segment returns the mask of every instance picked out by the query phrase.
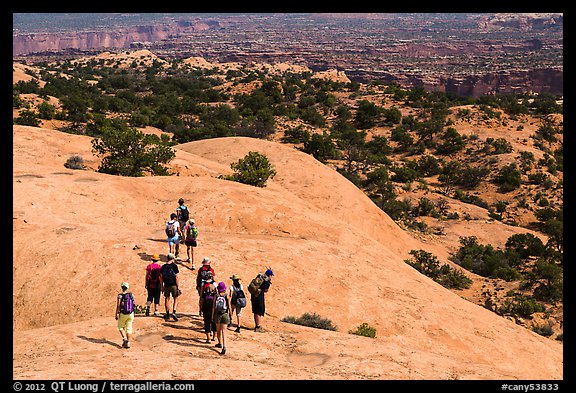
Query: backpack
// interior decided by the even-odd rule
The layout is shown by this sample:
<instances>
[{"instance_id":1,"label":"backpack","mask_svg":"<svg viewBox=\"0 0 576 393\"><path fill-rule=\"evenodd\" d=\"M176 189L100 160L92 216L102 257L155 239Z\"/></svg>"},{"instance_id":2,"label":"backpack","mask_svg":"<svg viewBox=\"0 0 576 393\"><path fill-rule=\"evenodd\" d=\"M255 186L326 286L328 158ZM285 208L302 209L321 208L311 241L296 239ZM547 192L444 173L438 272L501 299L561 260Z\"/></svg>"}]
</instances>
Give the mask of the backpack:
<instances>
[{"instance_id":1,"label":"backpack","mask_svg":"<svg viewBox=\"0 0 576 393\"><path fill-rule=\"evenodd\" d=\"M174 221L169 221L167 223L165 231L167 236L170 238L174 237L176 234L175 226L174 225Z\"/></svg>"},{"instance_id":2,"label":"backpack","mask_svg":"<svg viewBox=\"0 0 576 393\"><path fill-rule=\"evenodd\" d=\"M196 240L196 239L198 235L198 231L197 227L193 226L188 226L188 230L187 239Z\"/></svg>"},{"instance_id":3,"label":"backpack","mask_svg":"<svg viewBox=\"0 0 576 393\"><path fill-rule=\"evenodd\" d=\"M134 311L135 307L135 303L134 298L132 293L128 292L129 293L123 293L122 295L122 299L120 305L120 312L123 314L130 314Z\"/></svg>"},{"instance_id":4,"label":"backpack","mask_svg":"<svg viewBox=\"0 0 576 393\"><path fill-rule=\"evenodd\" d=\"M209 269L211 268L205 269L204 270L204 266L200 268L198 274L199 280L199 284L202 289L204 285L204 284L207 280L207 273L212 271Z\"/></svg>"},{"instance_id":5,"label":"backpack","mask_svg":"<svg viewBox=\"0 0 576 393\"><path fill-rule=\"evenodd\" d=\"M203 310L208 310L212 311L213 301L214 301L215 291L211 290L209 286L205 288L204 287L202 294L203 300L202 307L203 305Z\"/></svg>"},{"instance_id":6,"label":"backpack","mask_svg":"<svg viewBox=\"0 0 576 393\"><path fill-rule=\"evenodd\" d=\"M224 313L228 311L227 297L226 295L222 296L218 295L215 300L214 312L219 313Z\"/></svg>"},{"instance_id":7,"label":"backpack","mask_svg":"<svg viewBox=\"0 0 576 393\"><path fill-rule=\"evenodd\" d=\"M176 274L172 266L162 265L167 267L163 269L162 279L164 284L169 286L171 285L175 285L176 281Z\"/></svg>"},{"instance_id":8,"label":"backpack","mask_svg":"<svg viewBox=\"0 0 576 393\"><path fill-rule=\"evenodd\" d=\"M247 303L244 291L241 289L235 289L233 293L232 300L232 304L233 304L241 308L245 307Z\"/></svg>"},{"instance_id":9,"label":"backpack","mask_svg":"<svg viewBox=\"0 0 576 393\"><path fill-rule=\"evenodd\" d=\"M149 279L149 283L156 285L158 284L160 273L160 268L152 268L150 271Z\"/></svg>"},{"instance_id":10,"label":"backpack","mask_svg":"<svg viewBox=\"0 0 576 393\"><path fill-rule=\"evenodd\" d=\"M179 212L180 212L179 216L179 220L182 221L188 221L189 217L189 211L186 206L182 205L179 208Z\"/></svg>"},{"instance_id":11,"label":"backpack","mask_svg":"<svg viewBox=\"0 0 576 393\"><path fill-rule=\"evenodd\" d=\"M263 283L265 279L265 275L260 273L254 278L253 278L248 287L248 290L250 294L254 296L258 296L260 293L260 287L262 283Z\"/></svg>"}]
</instances>

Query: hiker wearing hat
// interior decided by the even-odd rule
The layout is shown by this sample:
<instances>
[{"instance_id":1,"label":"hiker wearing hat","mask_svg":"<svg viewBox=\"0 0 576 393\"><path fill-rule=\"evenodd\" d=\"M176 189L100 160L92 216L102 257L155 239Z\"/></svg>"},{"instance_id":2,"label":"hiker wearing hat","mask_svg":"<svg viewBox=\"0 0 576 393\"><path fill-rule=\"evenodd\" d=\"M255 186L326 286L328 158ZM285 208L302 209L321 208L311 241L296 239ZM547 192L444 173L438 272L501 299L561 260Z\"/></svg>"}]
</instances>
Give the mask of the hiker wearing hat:
<instances>
[{"instance_id":1,"label":"hiker wearing hat","mask_svg":"<svg viewBox=\"0 0 576 393\"><path fill-rule=\"evenodd\" d=\"M214 270L211 266L211 261L209 257L204 257L202 261L202 266L198 270L196 281L196 287L199 297L199 315L202 315L202 309L201 305L203 289L208 279L208 275L210 274L210 279L213 280L215 276Z\"/></svg>"},{"instance_id":2,"label":"hiker wearing hat","mask_svg":"<svg viewBox=\"0 0 576 393\"><path fill-rule=\"evenodd\" d=\"M135 300L132 293L128 292L129 284L126 282L122 282L121 285L122 292L117 295L117 300L115 318L118 321L117 324L118 329L122 337L123 341L122 348L130 348L130 341L133 329L132 325L134 318Z\"/></svg>"},{"instance_id":3,"label":"hiker wearing hat","mask_svg":"<svg viewBox=\"0 0 576 393\"><path fill-rule=\"evenodd\" d=\"M166 313L164 319L168 321L171 315L174 321L178 321L176 310L178 301L178 297L181 293L179 289L179 279L178 275L179 271L178 266L173 262L175 258L174 254L169 253L167 256L167 262L161 267L160 274L161 272L160 279L165 299L165 307ZM172 313L170 314L169 310L170 298L172 298Z\"/></svg>"},{"instance_id":4,"label":"hiker wearing hat","mask_svg":"<svg viewBox=\"0 0 576 393\"><path fill-rule=\"evenodd\" d=\"M210 341L215 341L216 337L216 325L212 317L213 305L217 292L216 284L213 279L212 272L207 272L207 280L204 284L200 298L200 315L203 316L204 326L204 331L206 335L206 343L210 343Z\"/></svg>"},{"instance_id":5,"label":"hiker wearing hat","mask_svg":"<svg viewBox=\"0 0 576 393\"><path fill-rule=\"evenodd\" d=\"M170 220L166 222L165 229L166 234L169 247L169 253L173 254L177 258L179 255L179 249L180 239L182 238L182 234L180 224L177 218L177 213L171 213Z\"/></svg>"},{"instance_id":6,"label":"hiker wearing hat","mask_svg":"<svg viewBox=\"0 0 576 393\"><path fill-rule=\"evenodd\" d=\"M249 286L249 290L251 295L251 304L252 310L254 317L255 327L254 332L262 332L264 331L261 325L263 316L265 315L265 293L269 290L271 283L271 277L275 275L271 269L267 269L264 274L259 273L257 277L253 281L259 278L261 279L261 284L259 279L258 281L259 283L255 291L252 291Z\"/></svg>"},{"instance_id":7,"label":"hiker wearing hat","mask_svg":"<svg viewBox=\"0 0 576 393\"><path fill-rule=\"evenodd\" d=\"M197 247L197 237L199 232L194 219L190 218L184 227L184 231L185 240L184 242L186 246L187 258L187 262L191 262L191 269L193 270L195 269L194 260L194 247Z\"/></svg>"},{"instance_id":8,"label":"hiker wearing hat","mask_svg":"<svg viewBox=\"0 0 576 393\"><path fill-rule=\"evenodd\" d=\"M160 259L159 254L154 254L151 258L151 262L146 267L145 283L145 287L147 290L146 317L150 315L150 308L153 301L154 303L154 316L158 316L159 314L158 308L160 300L161 293L161 289L160 274L161 265L157 263Z\"/></svg>"},{"instance_id":9,"label":"hiker wearing hat","mask_svg":"<svg viewBox=\"0 0 576 393\"><path fill-rule=\"evenodd\" d=\"M237 327L235 330L236 333L240 333L241 320L242 310L246 305L246 298L244 292L243 287L239 280L241 280L239 276L235 274L229 277L232 281L232 284L230 286L231 312L231 318L235 311L236 313Z\"/></svg>"},{"instance_id":10,"label":"hiker wearing hat","mask_svg":"<svg viewBox=\"0 0 576 393\"><path fill-rule=\"evenodd\" d=\"M229 300L227 294L226 284L223 282L219 282L217 286L217 291L218 293L214 301L213 307L212 318L216 325L216 330L218 342L214 347L222 348L221 354L226 354L226 332L227 326L230 322L231 318L231 313Z\"/></svg>"}]
</instances>

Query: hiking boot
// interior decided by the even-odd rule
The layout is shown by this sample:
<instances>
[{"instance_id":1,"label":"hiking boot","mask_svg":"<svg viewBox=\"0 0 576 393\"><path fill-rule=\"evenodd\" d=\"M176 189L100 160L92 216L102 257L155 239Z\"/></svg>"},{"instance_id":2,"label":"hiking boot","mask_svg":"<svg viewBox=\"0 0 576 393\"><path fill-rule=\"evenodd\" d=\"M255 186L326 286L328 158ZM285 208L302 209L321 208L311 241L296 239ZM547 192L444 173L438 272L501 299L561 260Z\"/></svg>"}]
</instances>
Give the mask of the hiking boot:
<instances>
[{"instance_id":1,"label":"hiking boot","mask_svg":"<svg viewBox=\"0 0 576 393\"><path fill-rule=\"evenodd\" d=\"M158 311L154 311L154 316L159 316L160 315Z\"/></svg>"},{"instance_id":2,"label":"hiking boot","mask_svg":"<svg viewBox=\"0 0 576 393\"><path fill-rule=\"evenodd\" d=\"M145 314L145 316L149 316L150 314L150 310L151 309L147 308Z\"/></svg>"},{"instance_id":3,"label":"hiking boot","mask_svg":"<svg viewBox=\"0 0 576 393\"><path fill-rule=\"evenodd\" d=\"M127 339L123 339L122 348L128 348L128 341Z\"/></svg>"},{"instance_id":4,"label":"hiking boot","mask_svg":"<svg viewBox=\"0 0 576 393\"><path fill-rule=\"evenodd\" d=\"M206 339L205 343L209 344L210 343L210 339Z\"/></svg>"},{"instance_id":5,"label":"hiking boot","mask_svg":"<svg viewBox=\"0 0 576 393\"><path fill-rule=\"evenodd\" d=\"M218 343L214 346L217 348L222 348L222 344L220 343Z\"/></svg>"},{"instance_id":6,"label":"hiking boot","mask_svg":"<svg viewBox=\"0 0 576 393\"><path fill-rule=\"evenodd\" d=\"M264 332L264 329L260 326L256 326L254 330L256 332Z\"/></svg>"},{"instance_id":7,"label":"hiking boot","mask_svg":"<svg viewBox=\"0 0 576 393\"><path fill-rule=\"evenodd\" d=\"M234 330L236 333L240 333L240 327L239 326Z\"/></svg>"},{"instance_id":8,"label":"hiking boot","mask_svg":"<svg viewBox=\"0 0 576 393\"><path fill-rule=\"evenodd\" d=\"M195 270L196 269L194 265L192 265L191 268L191 270Z\"/></svg>"},{"instance_id":9,"label":"hiking boot","mask_svg":"<svg viewBox=\"0 0 576 393\"><path fill-rule=\"evenodd\" d=\"M191 259L189 258L187 258L185 262L189 263L190 261L191 263Z\"/></svg>"},{"instance_id":10,"label":"hiking boot","mask_svg":"<svg viewBox=\"0 0 576 393\"><path fill-rule=\"evenodd\" d=\"M172 313L172 317L174 321L178 321L178 319L176 315L176 313Z\"/></svg>"},{"instance_id":11,"label":"hiking boot","mask_svg":"<svg viewBox=\"0 0 576 393\"><path fill-rule=\"evenodd\" d=\"M226 348L224 346L221 351L221 353L223 356L226 352Z\"/></svg>"},{"instance_id":12,"label":"hiking boot","mask_svg":"<svg viewBox=\"0 0 576 393\"><path fill-rule=\"evenodd\" d=\"M170 315L171 314L167 313L164 315L164 319L167 321L169 321L170 317Z\"/></svg>"},{"instance_id":13,"label":"hiking boot","mask_svg":"<svg viewBox=\"0 0 576 393\"><path fill-rule=\"evenodd\" d=\"M127 340L125 344L125 348L130 348L130 342Z\"/></svg>"}]
</instances>

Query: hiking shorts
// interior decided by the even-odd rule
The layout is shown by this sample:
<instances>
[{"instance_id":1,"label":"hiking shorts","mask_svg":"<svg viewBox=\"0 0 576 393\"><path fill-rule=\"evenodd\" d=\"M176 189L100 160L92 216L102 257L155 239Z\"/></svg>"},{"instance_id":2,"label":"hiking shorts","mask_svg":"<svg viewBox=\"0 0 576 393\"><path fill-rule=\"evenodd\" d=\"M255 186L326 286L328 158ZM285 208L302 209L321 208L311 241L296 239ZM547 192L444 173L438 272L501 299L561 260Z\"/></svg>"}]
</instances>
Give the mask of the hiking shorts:
<instances>
[{"instance_id":1,"label":"hiking shorts","mask_svg":"<svg viewBox=\"0 0 576 393\"><path fill-rule=\"evenodd\" d=\"M230 320L228 312L224 312L226 313L219 314L215 314L214 317L214 322L218 324L230 324Z\"/></svg>"},{"instance_id":2,"label":"hiking shorts","mask_svg":"<svg viewBox=\"0 0 576 393\"><path fill-rule=\"evenodd\" d=\"M167 299L168 298L171 296L175 298L178 297L178 292L177 294L178 289L179 288L175 285L171 286L165 286L164 289L164 295Z\"/></svg>"},{"instance_id":3,"label":"hiking shorts","mask_svg":"<svg viewBox=\"0 0 576 393\"><path fill-rule=\"evenodd\" d=\"M170 238L167 239L169 245L175 245L180 243L180 239L179 235L175 235L174 237Z\"/></svg>"},{"instance_id":4,"label":"hiking shorts","mask_svg":"<svg viewBox=\"0 0 576 393\"><path fill-rule=\"evenodd\" d=\"M264 316L265 314L265 303L264 298L260 296L256 297L251 296L251 301L252 313L257 315Z\"/></svg>"},{"instance_id":5,"label":"hiking shorts","mask_svg":"<svg viewBox=\"0 0 576 393\"><path fill-rule=\"evenodd\" d=\"M134 313L128 314L124 314L120 313L119 315L118 322L118 330L120 331L125 330L126 333L131 334L132 332L132 325L134 318Z\"/></svg>"},{"instance_id":6,"label":"hiking shorts","mask_svg":"<svg viewBox=\"0 0 576 393\"><path fill-rule=\"evenodd\" d=\"M157 288L147 288L147 302L152 302L152 300L155 304L159 304L160 302L161 291L160 287L155 287Z\"/></svg>"},{"instance_id":7,"label":"hiking shorts","mask_svg":"<svg viewBox=\"0 0 576 393\"><path fill-rule=\"evenodd\" d=\"M237 306L233 306L237 316L240 317L242 315L242 311L244 307Z\"/></svg>"},{"instance_id":8,"label":"hiking shorts","mask_svg":"<svg viewBox=\"0 0 576 393\"><path fill-rule=\"evenodd\" d=\"M189 247L197 247L197 240L186 240L185 243L186 246Z\"/></svg>"}]
</instances>

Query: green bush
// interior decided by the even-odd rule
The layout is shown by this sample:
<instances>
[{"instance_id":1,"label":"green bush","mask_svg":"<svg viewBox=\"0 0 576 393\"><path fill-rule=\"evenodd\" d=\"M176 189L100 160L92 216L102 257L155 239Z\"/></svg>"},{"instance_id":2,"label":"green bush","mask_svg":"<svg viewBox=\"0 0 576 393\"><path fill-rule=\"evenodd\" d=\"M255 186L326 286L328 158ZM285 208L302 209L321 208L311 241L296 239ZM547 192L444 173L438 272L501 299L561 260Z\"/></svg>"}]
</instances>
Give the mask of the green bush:
<instances>
[{"instance_id":1,"label":"green bush","mask_svg":"<svg viewBox=\"0 0 576 393\"><path fill-rule=\"evenodd\" d=\"M267 157L257 152L253 152L251 151L243 158L234 163L230 164L235 173L230 176L223 176L224 179L235 181L245 184L264 188L269 178L273 178L276 174L276 171L273 166L269 161Z\"/></svg>"},{"instance_id":2,"label":"green bush","mask_svg":"<svg viewBox=\"0 0 576 393\"><path fill-rule=\"evenodd\" d=\"M315 313L305 313L300 317L296 318L292 316L287 316L282 319L283 322L291 323L299 325L311 327L320 329L336 331L337 329L329 319L322 318L322 317Z\"/></svg>"},{"instance_id":3,"label":"green bush","mask_svg":"<svg viewBox=\"0 0 576 393\"><path fill-rule=\"evenodd\" d=\"M376 336L376 329L370 326L369 325L369 324L365 322L360 325L354 330L350 329L348 333L367 337L375 338Z\"/></svg>"}]
</instances>

